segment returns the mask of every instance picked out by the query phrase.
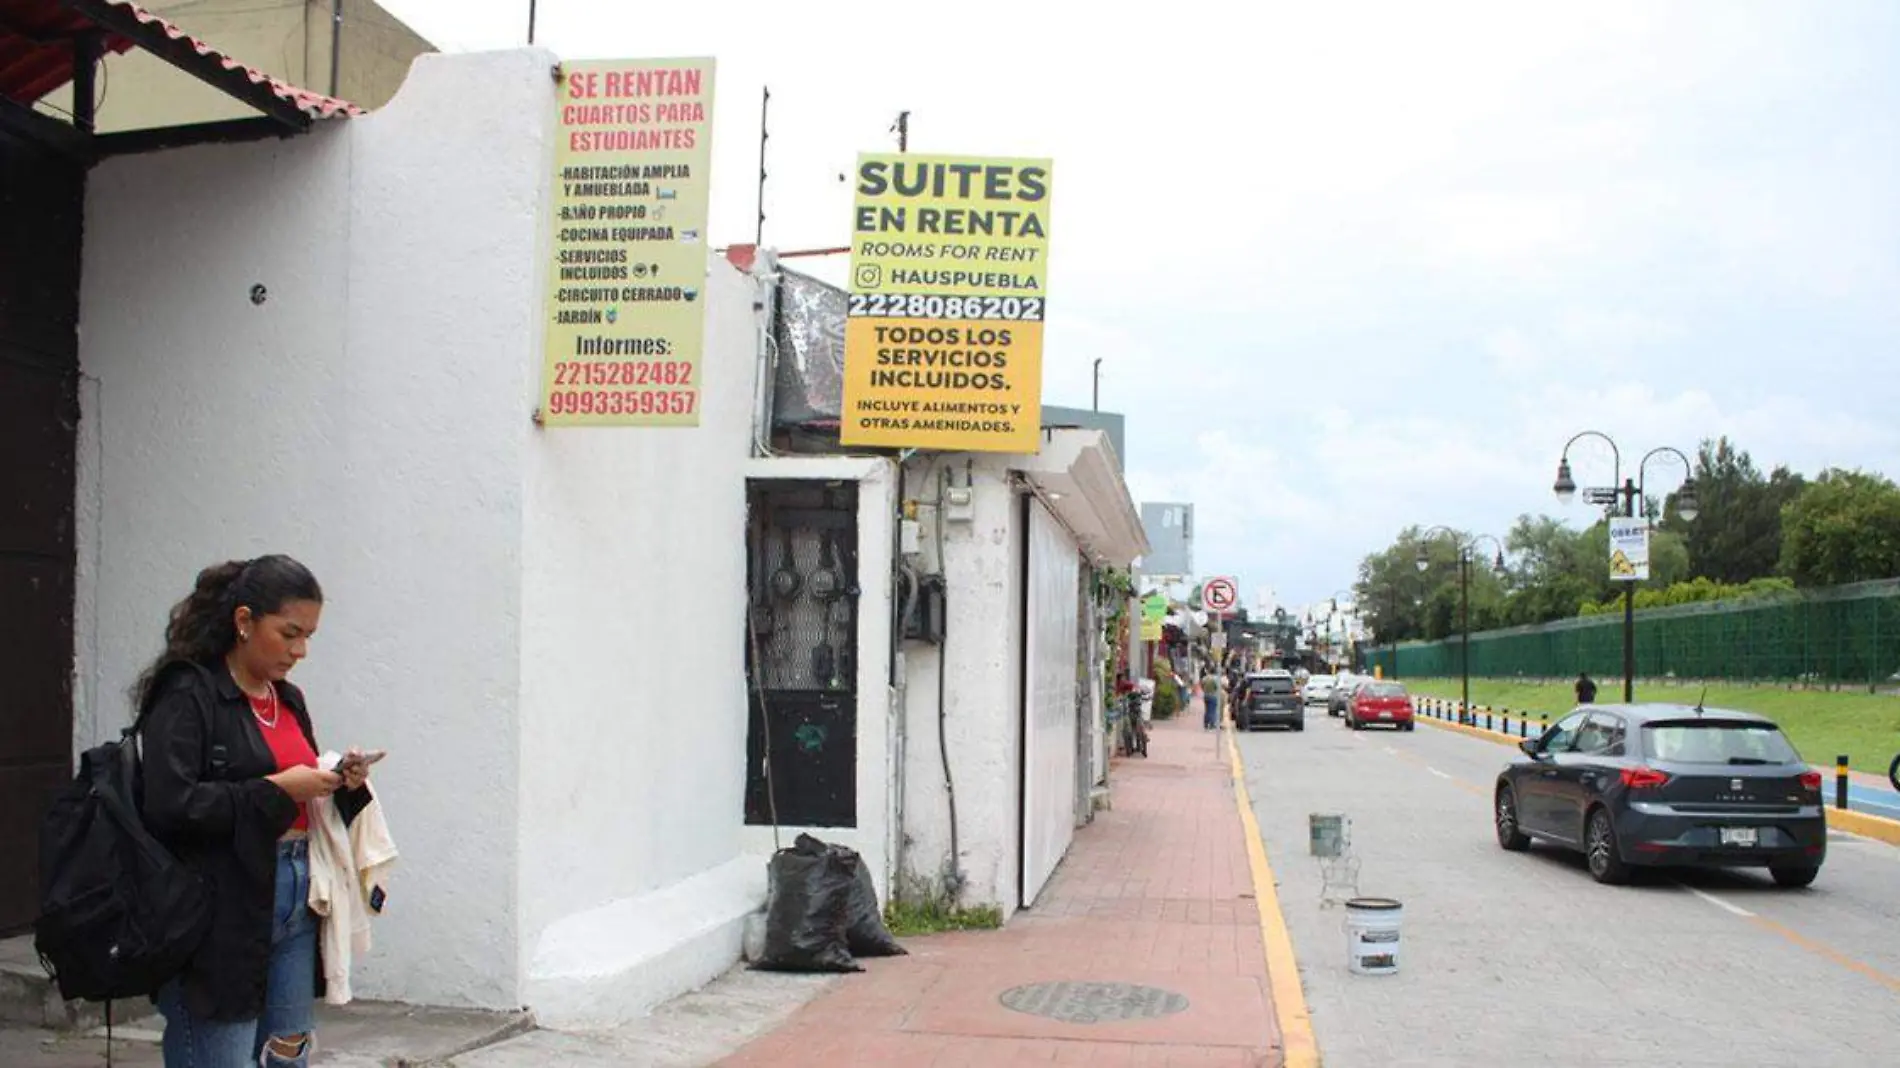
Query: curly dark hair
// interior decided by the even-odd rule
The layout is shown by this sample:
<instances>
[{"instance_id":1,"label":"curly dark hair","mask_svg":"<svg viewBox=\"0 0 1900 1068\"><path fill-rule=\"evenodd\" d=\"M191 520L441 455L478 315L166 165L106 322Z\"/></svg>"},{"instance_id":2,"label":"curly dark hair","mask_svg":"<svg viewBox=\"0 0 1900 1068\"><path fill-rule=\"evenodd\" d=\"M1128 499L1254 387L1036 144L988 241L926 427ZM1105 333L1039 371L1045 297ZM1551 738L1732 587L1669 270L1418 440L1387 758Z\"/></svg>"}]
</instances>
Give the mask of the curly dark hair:
<instances>
[{"instance_id":1,"label":"curly dark hair","mask_svg":"<svg viewBox=\"0 0 1900 1068\"><path fill-rule=\"evenodd\" d=\"M305 600L322 603L322 590L308 567L286 555L266 555L247 561L229 561L207 567L198 574L192 593L172 607L166 631L166 648L140 675L132 691L135 710L143 711L164 666L183 659L214 667L238 641L234 613L238 607L248 607L256 617L278 612L286 601Z\"/></svg>"}]
</instances>

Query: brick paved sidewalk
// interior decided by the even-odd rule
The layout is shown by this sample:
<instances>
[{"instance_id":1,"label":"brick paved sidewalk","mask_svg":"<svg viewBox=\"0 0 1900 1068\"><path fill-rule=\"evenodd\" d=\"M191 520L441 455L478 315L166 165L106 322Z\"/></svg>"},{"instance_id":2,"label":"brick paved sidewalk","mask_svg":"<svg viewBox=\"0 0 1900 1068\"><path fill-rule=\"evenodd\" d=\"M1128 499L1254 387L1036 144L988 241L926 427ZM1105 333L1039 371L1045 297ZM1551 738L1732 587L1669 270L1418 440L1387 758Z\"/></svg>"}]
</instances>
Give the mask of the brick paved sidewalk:
<instances>
[{"instance_id":1,"label":"brick paved sidewalk","mask_svg":"<svg viewBox=\"0 0 1900 1068\"><path fill-rule=\"evenodd\" d=\"M1267 982L1259 920L1225 744L1191 717L1155 723L1148 759L1117 760L1111 773L1114 807L1077 832L1072 848L1034 909L1019 912L1002 931L948 934L906 940L910 957L866 961L867 973L848 977L777 1030L722 1063L731 1066L902 1066L906 1068L1072 1064L1117 1068L1139 1066L1255 1068L1283 1063ZM1157 1018L1074 1024L1005 1008L998 998L1019 984L1093 981L1154 987L1186 997L1186 1008Z\"/></svg>"}]
</instances>

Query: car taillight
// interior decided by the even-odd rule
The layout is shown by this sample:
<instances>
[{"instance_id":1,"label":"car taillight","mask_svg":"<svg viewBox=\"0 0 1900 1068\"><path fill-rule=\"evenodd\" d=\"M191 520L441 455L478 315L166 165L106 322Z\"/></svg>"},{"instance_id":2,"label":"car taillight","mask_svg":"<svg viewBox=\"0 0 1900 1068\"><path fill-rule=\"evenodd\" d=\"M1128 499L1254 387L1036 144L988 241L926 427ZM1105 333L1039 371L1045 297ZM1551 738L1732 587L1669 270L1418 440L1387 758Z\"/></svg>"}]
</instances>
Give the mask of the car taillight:
<instances>
[{"instance_id":1,"label":"car taillight","mask_svg":"<svg viewBox=\"0 0 1900 1068\"><path fill-rule=\"evenodd\" d=\"M1622 770L1621 777L1625 786L1635 789L1659 787L1667 783L1670 777L1668 774L1648 767L1639 767Z\"/></svg>"},{"instance_id":2,"label":"car taillight","mask_svg":"<svg viewBox=\"0 0 1900 1068\"><path fill-rule=\"evenodd\" d=\"M1823 775L1817 771L1809 771L1799 776L1799 781L1802 787L1808 790L1819 791L1823 782Z\"/></svg>"}]
</instances>

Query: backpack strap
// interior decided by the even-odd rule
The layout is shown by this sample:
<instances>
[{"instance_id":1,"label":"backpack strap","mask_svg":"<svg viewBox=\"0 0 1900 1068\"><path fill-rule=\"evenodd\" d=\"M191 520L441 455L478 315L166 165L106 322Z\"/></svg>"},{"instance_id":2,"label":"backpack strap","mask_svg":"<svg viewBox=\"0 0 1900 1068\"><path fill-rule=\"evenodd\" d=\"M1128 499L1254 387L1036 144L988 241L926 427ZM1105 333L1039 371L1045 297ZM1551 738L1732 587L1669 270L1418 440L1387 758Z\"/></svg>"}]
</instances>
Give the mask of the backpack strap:
<instances>
[{"instance_id":1,"label":"backpack strap","mask_svg":"<svg viewBox=\"0 0 1900 1068\"><path fill-rule=\"evenodd\" d=\"M85 761L91 793L109 818L123 833L129 846L138 855L148 859L167 856L166 848L145 825L141 812L142 804L138 791L138 765L132 754L125 751L123 744L117 760Z\"/></svg>"}]
</instances>

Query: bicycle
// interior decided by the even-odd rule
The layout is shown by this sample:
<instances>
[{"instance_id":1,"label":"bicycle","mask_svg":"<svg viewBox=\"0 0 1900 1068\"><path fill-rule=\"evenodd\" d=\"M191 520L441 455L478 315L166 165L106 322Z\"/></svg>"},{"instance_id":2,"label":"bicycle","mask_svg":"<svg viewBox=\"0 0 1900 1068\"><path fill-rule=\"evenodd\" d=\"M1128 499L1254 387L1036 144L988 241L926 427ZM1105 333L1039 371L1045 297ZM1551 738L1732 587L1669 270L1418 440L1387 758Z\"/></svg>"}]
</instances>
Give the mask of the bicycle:
<instances>
[{"instance_id":1,"label":"bicycle","mask_svg":"<svg viewBox=\"0 0 1900 1068\"><path fill-rule=\"evenodd\" d=\"M1130 694L1123 700L1118 731L1118 747L1122 756L1139 755L1145 759L1148 755L1147 749L1148 733L1140 714L1140 698L1138 694Z\"/></svg>"}]
</instances>

